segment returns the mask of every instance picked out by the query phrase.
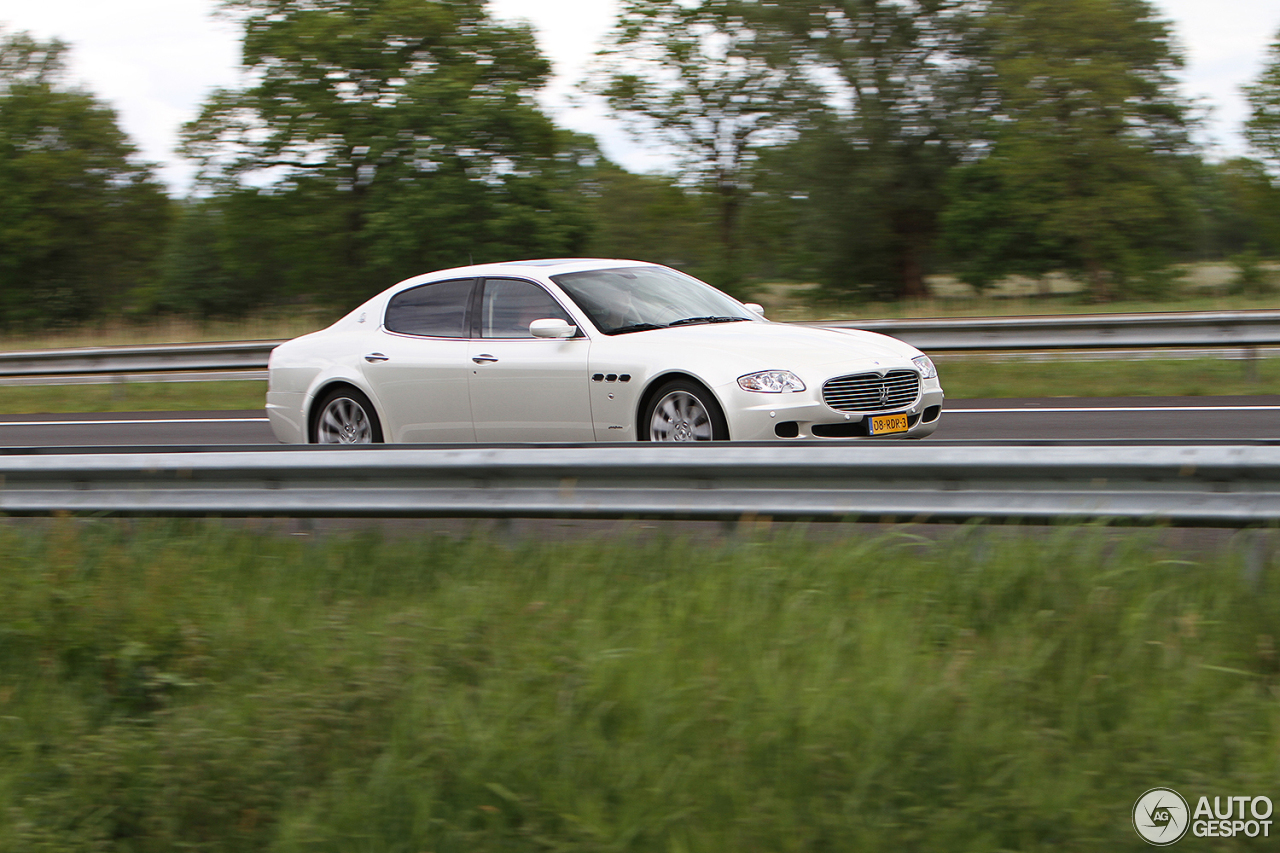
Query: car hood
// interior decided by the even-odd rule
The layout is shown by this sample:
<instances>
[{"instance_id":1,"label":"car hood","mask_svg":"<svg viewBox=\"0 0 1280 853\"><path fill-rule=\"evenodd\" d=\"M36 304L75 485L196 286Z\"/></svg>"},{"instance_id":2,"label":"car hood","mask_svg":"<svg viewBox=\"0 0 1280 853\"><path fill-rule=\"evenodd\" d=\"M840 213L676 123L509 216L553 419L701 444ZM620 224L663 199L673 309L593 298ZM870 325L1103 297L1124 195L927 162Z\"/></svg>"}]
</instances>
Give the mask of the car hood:
<instances>
[{"instance_id":1,"label":"car hood","mask_svg":"<svg viewBox=\"0 0 1280 853\"><path fill-rule=\"evenodd\" d=\"M625 336L647 347L706 347L730 352L739 357L768 364L772 367L788 368L792 365L815 367L835 363L846 363L852 359L910 359L921 354L919 350L900 340L876 333L850 329L833 329L769 322L751 322L696 325L649 331Z\"/></svg>"},{"instance_id":2,"label":"car hood","mask_svg":"<svg viewBox=\"0 0 1280 853\"><path fill-rule=\"evenodd\" d=\"M690 371L700 375L710 384L731 382L743 374L759 370L784 369L796 372L808 381L820 381L837 373L853 373L889 367L909 366L910 359L921 354L919 350L897 339L861 330L838 330L769 322L745 322L686 326L614 336L606 339L608 354L620 365L638 362L654 365L659 373L668 370Z\"/></svg>"}]
</instances>

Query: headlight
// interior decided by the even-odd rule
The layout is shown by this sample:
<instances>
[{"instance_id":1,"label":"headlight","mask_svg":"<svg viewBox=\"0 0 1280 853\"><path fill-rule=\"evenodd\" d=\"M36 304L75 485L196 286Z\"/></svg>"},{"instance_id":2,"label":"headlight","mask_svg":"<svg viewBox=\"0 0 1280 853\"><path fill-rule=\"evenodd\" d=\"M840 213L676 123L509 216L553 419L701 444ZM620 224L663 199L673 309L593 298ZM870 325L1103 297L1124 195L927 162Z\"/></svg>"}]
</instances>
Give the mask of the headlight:
<instances>
[{"instance_id":1,"label":"headlight","mask_svg":"<svg viewBox=\"0 0 1280 853\"><path fill-rule=\"evenodd\" d=\"M936 378L938 375L936 367L927 355L923 355L912 359L913 363L918 368L923 379L927 379Z\"/></svg>"},{"instance_id":2,"label":"headlight","mask_svg":"<svg viewBox=\"0 0 1280 853\"><path fill-rule=\"evenodd\" d=\"M784 370L769 370L743 376L737 380L741 388L748 391L767 393L796 392L805 390L805 385L794 373Z\"/></svg>"}]
</instances>

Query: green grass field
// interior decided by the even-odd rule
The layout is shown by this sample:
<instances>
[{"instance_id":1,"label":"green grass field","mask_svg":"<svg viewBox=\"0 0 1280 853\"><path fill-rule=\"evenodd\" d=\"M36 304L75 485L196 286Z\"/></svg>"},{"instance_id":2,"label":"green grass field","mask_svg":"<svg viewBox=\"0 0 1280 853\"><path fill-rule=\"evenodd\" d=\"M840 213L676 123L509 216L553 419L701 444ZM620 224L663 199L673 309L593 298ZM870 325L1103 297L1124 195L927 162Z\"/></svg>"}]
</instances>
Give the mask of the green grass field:
<instances>
[{"instance_id":1,"label":"green grass field","mask_svg":"<svg viewBox=\"0 0 1280 853\"><path fill-rule=\"evenodd\" d=\"M215 522L7 521L0 535L0 851L562 851L1147 850L1130 825L1131 804L1149 787L1171 786L1187 797L1270 794L1280 790L1279 576L1244 582L1245 547L1185 553L1164 545L1160 532L1072 527L1042 531L964 526L931 541L912 535L806 537L804 527L775 529L773 538L700 541L626 533L571 543L506 542L483 531L459 538L368 531L344 538L300 537ZM1213 850L1253 849L1242 841L1217 841Z\"/></svg>"},{"instance_id":2,"label":"green grass field","mask_svg":"<svg viewBox=\"0 0 1280 853\"><path fill-rule=\"evenodd\" d=\"M1280 393L1280 359L1259 359L1255 364L1257 376L1251 377L1244 362L1218 359L1032 363L1012 361L1004 362L941 358L937 360L948 400L972 398L1245 395ZM142 383L71 386L12 386L0 388L0 414L157 411L254 410L263 408L266 383L255 381L230 382Z\"/></svg>"},{"instance_id":3,"label":"green grass field","mask_svg":"<svg viewBox=\"0 0 1280 853\"><path fill-rule=\"evenodd\" d=\"M265 403L266 381L215 381L210 382L152 383L127 383L92 385L8 386L0 387L0 414L182 411L261 410Z\"/></svg>"}]
</instances>

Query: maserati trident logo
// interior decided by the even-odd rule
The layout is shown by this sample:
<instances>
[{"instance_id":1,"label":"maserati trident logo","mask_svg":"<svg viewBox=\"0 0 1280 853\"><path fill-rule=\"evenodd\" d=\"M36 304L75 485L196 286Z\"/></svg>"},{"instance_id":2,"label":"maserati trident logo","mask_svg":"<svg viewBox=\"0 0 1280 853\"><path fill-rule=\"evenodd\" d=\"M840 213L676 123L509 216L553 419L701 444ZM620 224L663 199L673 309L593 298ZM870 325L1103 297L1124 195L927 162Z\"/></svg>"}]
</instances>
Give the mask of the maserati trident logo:
<instances>
[{"instance_id":1,"label":"maserati trident logo","mask_svg":"<svg viewBox=\"0 0 1280 853\"><path fill-rule=\"evenodd\" d=\"M882 384L879 390L879 403L881 407L887 405L890 393L889 386Z\"/></svg>"}]
</instances>

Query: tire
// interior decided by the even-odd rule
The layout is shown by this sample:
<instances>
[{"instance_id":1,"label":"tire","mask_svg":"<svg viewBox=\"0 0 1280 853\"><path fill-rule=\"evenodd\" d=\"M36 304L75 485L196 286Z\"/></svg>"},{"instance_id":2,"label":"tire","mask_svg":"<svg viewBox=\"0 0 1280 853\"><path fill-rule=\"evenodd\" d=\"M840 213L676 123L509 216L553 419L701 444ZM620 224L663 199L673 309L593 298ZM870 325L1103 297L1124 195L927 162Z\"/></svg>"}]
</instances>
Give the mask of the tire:
<instances>
[{"instance_id":1,"label":"tire","mask_svg":"<svg viewBox=\"0 0 1280 853\"><path fill-rule=\"evenodd\" d=\"M311 432L315 444L366 444L383 442L383 435L379 419L369 398L361 392L352 388L339 388L325 394L315 408Z\"/></svg>"},{"instance_id":2,"label":"tire","mask_svg":"<svg viewBox=\"0 0 1280 853\"><path fill-rule=\"evenodd\" d=\"M640 421L639 438L643 441L685 442L690 441L723 441L729 438L727 423L719 404L706 388L690 380L674 380L661 385L650 398Z\"/></svg>"}]
</instances>

